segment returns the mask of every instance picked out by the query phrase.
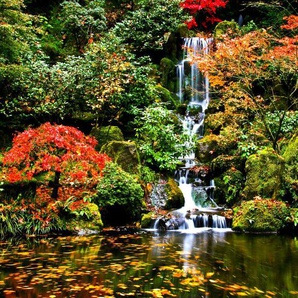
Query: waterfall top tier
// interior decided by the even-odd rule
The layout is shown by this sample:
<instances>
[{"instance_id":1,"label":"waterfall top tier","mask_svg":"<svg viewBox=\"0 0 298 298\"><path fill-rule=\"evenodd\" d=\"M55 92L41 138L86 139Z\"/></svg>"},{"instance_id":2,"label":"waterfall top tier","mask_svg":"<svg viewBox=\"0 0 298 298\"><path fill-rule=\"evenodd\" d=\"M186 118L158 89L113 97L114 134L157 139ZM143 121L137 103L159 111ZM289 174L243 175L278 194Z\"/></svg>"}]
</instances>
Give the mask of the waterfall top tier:
<instances>
[{"instance_id":1,"label":"waterfall top tier","mask_svg":"<svg viewBox=\"0 0 298 298\"><path fill-rule=\"evenodd\" d=\"M198 68L196 63L192 63L193 58L199 56L205 55L209 53L210 49L213 39L211 38L206 39L198 37L191 38L184 38L183 49L183 58L177 66L177 75L178 81L177 90L177 94L181 102L189 101L188 106L192 108L198 108L203 114L208 106L209 100L209 82L208 78L202 75Z\"/></svg>"},{"instance_id":2,"label":"waterfall top tier","mask_svg":"<svg viewBox=\"0 0 298 298\"><path fill-rule=\"evenodd\" d=\"M209 53L210 46L213 41L213 39L211 38L207 38L207 39L199 37L193 37L191 38L184 38L184 44L183 46L184 50L185 50L183 59L186 59L190 57L190 53L195 56ZM190 52L189 50L190 48Z\"/></svg>"}]
</instances>

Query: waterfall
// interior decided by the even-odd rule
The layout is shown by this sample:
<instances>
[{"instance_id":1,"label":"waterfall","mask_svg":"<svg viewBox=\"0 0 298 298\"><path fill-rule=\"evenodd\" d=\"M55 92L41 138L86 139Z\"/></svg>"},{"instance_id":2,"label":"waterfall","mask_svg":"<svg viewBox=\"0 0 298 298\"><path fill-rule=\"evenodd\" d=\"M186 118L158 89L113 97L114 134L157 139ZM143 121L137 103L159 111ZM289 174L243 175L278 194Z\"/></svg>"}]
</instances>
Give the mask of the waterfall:
<instances>
[{"instance_id":1,"label":"waterfall","mask_svg":"<svg viewBox=\"0 0 298 298\"><path fill-rule=\"evenodd\" d=\"M191 232L195 231L199 227L220 229L227 228L226 218L218 214L224 209L219 207L214 200L215 183L204 166L197 165L194 151L189 154L180 158L184 165L176 170L174 178L179 185L184 197L184 206L161 217L154 221L154 229L163 230L185 229ZM185 38L183 48L183 58L177 66L177 95L182 103L187 103L187 110L185 115L181 119L183 125L183 129L188 133L190 146L196 140L203 137L205 112L208 107L209 101L209 82L207 77L202 75L197 67L196 63L192 63L192 56L204 55L208 54L213 39L196 38ZM166 199L162 194L163 184L153 190L157 195L158 200L152 200L153 204L156 208L163 206Z\"/></svg>"},{"instance_id":2,"label":"waterfall","mask_svg":"<svg viewBox=\"0 0 298 298\"><path fill-rule=\"evenodd\" d=\"M208 77L203 75L199 70L196 63L192 63L192 58L198 56L208 54L212 42L211 38L206 39L198 37L192 38L185 38L183 46L183 57L181 61L177 66L177 95L182 103L187 102L187 111L185 116L181 120L183 123L183 129L190 135L190 141L193 137L198 138L203 137L205 112L209 104L209 82ZM192 212L191 218L187 218L186 222L189 227L202 227L225 228L227 227L224 217L219 215L211 214L211 209L218 211L219 208L215 202L213 196L215 188L214 180L207 177L206 173L199 175L191 174L191 169L196 166L195 156L194 152L186 156L179 158L185 163L184 166L177 170L175 174L175 178L184 196L185 204L179 211L183 213Z\"/></svg>"},{"instance_id":3,"label":"waterfall","mask_svg":"<svg viewBox=\"0 0 298 298\"><path fill-rule=\"evenodd\" d=\"M185 38L183 46L183 57L181 61L177 66L177 78L178 84L177 88L178 90L177 94L181 102L184 102L185 98L186 91L190 91L190 98L189 107L201 107L203 114L208 107L209 101L209 82L208 77L202 75L198 69L197 64L192 62L192 57L209 54L210 45L212 44L213 39L211 38L206 39L198 37L194 37L192 38Z\"/></svg>"}]
</instances>

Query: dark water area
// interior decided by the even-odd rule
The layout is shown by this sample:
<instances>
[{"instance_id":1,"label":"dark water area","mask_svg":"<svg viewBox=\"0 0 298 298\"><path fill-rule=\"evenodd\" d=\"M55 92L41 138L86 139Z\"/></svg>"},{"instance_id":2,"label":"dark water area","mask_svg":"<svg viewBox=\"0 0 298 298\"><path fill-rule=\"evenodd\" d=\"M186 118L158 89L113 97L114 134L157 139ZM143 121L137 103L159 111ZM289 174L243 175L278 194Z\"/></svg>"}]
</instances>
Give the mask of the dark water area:
<instances>
[{"instance_id":1,"label":"dark water area","mask_svg":"<svg viewBox=\"0 0 298 298\"><path fill-rule=\"evenodd\" d=\"M99 235L46 238L29 238L25 241L0 241L0 297L7 297L133 297L294 297L298 297L298 238L278 235L253 235L239 234L223 229L196 229L190 230L166 232L148 231L138 231L124 232L106 231Z\"/></svg>"}]
</instances>

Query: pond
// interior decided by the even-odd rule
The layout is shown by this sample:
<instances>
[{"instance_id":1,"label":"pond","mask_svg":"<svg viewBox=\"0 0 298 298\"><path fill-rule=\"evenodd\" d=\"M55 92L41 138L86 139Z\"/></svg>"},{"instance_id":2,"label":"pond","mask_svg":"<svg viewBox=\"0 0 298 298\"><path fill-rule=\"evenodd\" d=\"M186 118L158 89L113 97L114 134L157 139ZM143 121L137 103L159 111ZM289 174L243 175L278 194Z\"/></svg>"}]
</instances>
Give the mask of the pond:
<instances>
[{"instance_id":1,"label":"pond","mask_svg":"<svg viewBox=\"0 0 298 298\"><path fill-rule=\"evenodd\" d=\"M191 230L160 232L148 230L139 230L105 231L99 235L58 237L48 238L29 238L25 241L0 241L0 297L49 297L53 298L60 297L232 297L298 297L298 239L289 236L271 235L251 235L234 233L227 229L218 229L198 228Z\"/></svg>"}]
</instances>

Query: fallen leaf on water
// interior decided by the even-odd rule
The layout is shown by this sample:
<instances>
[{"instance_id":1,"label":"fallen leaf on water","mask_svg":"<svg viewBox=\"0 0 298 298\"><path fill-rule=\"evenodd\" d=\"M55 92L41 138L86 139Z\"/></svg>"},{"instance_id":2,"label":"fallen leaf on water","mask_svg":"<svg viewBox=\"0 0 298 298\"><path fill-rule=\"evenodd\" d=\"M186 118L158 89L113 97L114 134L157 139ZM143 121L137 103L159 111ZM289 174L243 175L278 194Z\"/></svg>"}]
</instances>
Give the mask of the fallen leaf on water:
<instances>
[{"instance_id":1,"label":"fallen leaf on water","mask_svg":"<svg viewBox=\"0 0 298 298\"><path fill-rule=\"evenodd\" d=\"M240 296L248 296L248 293L244 292L237 292L237 295Z\"/></svg>"},{"instance_id":2,"label":"fallen leaf on water","mask_svg":"<svg viewBox=\"0 0 298 298\"><path fill-rule=\"evenodd\" d=\"M267 296L268 294L274 296L277 294L275 292L267 291L266 292Z\"/></svg>"},{"instance_id":3,"label":"fallen leaf on water","mask_svg":"<svg viewBox=\"0 0 298 298\"><path fill-rule=\"evenodd\" d=\"M261 290L255 287L254 286L254 290L256 293L260 293L262 294L265 292Z\"/></svg>"},{"instance_id":4,"label":"fallen leaf on water","mask_svg":"<svg viewBox=\"0 0 298 298\"><path fill-rule=\"evenodd\" d=\"M214 272L207 272L206 274L206 278L211 278L214 274Z\"/></svg>"}]
</instances>

